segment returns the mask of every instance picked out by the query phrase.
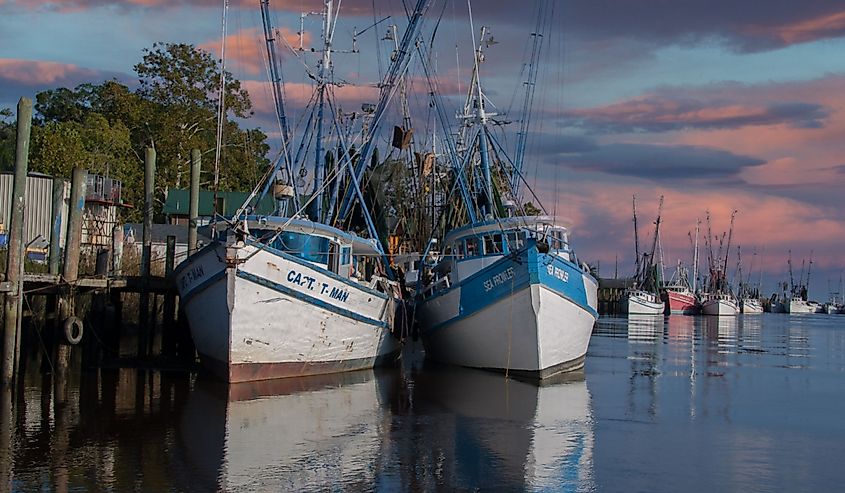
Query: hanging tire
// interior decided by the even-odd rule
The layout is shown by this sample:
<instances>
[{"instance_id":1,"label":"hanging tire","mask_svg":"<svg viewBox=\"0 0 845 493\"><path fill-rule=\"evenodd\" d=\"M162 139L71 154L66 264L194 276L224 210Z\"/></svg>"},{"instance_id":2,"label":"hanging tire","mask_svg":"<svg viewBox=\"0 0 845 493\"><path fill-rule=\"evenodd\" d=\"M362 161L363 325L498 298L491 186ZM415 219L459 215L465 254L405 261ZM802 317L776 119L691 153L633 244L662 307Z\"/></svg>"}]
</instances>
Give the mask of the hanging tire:
<instances>
[{"instance_id":1,"label":"hanging tire","mask_svg":"<svg viewBox=\"0 0 845 493\"><path fill-rule=\"evenodd\" d=\"M69 345L77 345L82 339L84 331L82 321L78 318L74 316L70 316L65 321L63 327L65 339Z\"/></svg>"}]
</instances>

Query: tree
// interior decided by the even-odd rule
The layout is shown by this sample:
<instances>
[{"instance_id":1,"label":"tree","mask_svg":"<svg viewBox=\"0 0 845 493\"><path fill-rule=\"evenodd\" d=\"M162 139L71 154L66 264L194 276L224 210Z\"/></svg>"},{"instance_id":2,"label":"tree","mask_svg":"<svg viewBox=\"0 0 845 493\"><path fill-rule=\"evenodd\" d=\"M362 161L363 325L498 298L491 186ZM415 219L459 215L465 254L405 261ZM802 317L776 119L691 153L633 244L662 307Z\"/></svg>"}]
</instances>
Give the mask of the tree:
<instances>
[{"instance_id":1,"label":"tree","mask_svg":"<svg viewBox=\"0 0 845 493\"><path fill-rule=\"evenodd\" d=\"M137 205L142 201L144 148L152 146L157 152L156 187L156 209L160 211L168 187L187 187L190 174L190 150L197 147L204 154L201 185L209 189L212 181L217 134L218 94L220 64L208 53L186 44L157 43L144 50L142 60L134 68L139 78L139 87L134 90L115 80L81 84L73 89L58 88L38 93L36 100L30 163L33 170L69 178L73 166L84 166L94 173L107 174L124 182L123 199ZM226 73L226 117L223 127L223 144L219 169L219 186L221 190L250 190L269 165L267 137L260 129L243 129L235 118L244 119L252 115L251 101L248 94L231 74ZM11 112L0 113L0 166L11 168L14 158L14 123L7 122ZM140 208L127 209L125 220L139 219Z\"/></svg>"},{"instance_id":2,"label":"tree","mask_svg":"<svg viewBox=\"0 0 845 493\"><path fill-rule=\"evenodd\" d=\"M14 167L16 136L16 122L12 117L13 115L11 109L4 108L0 110L0 171L11 171Z\"/></svg>"}]
</instances>

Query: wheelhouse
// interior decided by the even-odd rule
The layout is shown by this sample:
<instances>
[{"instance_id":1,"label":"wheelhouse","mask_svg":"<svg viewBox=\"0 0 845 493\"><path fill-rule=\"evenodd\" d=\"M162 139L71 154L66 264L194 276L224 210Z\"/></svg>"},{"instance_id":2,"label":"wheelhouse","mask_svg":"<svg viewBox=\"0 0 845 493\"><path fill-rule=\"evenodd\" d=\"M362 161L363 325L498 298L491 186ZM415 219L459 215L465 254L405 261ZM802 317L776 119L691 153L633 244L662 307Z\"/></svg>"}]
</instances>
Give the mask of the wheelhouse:
<instances>
[{"instance_id":1,"label":"wheelhouse","mask_svg":"<svg viewBox=\"0 0 845 493\"><path fill-rule=\"evenodd\" d=\"M293 219L273 216L265 217L251 217L246 218L246 224L251 234L259 242L270 248L293 256L327 270L341 277L357 281L369 282L374 275L384 275L384 270L380 253L374 240L368 240L327 225L304 219Z\"/></svg>"},{"instance_id":2,"label":"wheelhouse","mask_svg":"<svg viewBox=\"0 0 845 493\"><path fill-rule=\"evenodd\" d=\"M444 247L441 259L434 269L435 282L430 287L435 290L440 286L447 286L461 281L500 259L504 256L520 251L529 240L535 240L544 252L577 264L577 260L570 248L567 224L548 216L521 216L476 223L452 231L444 238Z\"/></svg>"}]
</instances>

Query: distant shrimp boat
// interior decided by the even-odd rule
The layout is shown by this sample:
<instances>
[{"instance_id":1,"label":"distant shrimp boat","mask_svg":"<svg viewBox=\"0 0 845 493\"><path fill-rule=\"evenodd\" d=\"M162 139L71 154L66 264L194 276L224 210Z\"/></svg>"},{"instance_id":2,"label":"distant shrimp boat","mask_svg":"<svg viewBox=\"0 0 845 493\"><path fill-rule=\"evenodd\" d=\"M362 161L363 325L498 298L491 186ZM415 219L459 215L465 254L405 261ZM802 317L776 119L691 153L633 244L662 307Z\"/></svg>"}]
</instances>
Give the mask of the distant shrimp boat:
<instances>
[{"instance_id":1,"label":"distant shrimp boat","mask_svg":"<svg viewBox=\"0 0 845 493\"><path fill-rule=\"evenodd\" d=\"M763 313L763 306L759 299L753 298L742 298L740 309L742 314L754 314Z\"/></svg>"},{"instance_id":2,"label":"distant shrimp boat","mask_svg":"<svg viewBox=\"0 0 845 493\"><path fill-rule=\"evenodd\" d=\"M733 295L725 293L716 293L718 294L706 295L702 303L702 312L704 315L719 316L736 316L739 312L739 308L737 300Z\"/></svg>"},{"instance_id":3,"label":"distant shrimp boat","mask_svg":"<svg viewBox=\"0 0 845 493\"><path fill-rule=\"evenodd\" d=\"M700 308L694 294L686 286L674 285L664 286L664 301L668 306L670 314L684 314L689 315L698 313Z\"/></svg>"},{"instance_id":4,"label":"distant shrimp boat","mask_svg":"<svg viewBox=\"0 0 845 493\"><path fill-rule=\"evenodd\" d=\"M203 364L225 381L238 382L341 372L372 367L397 355L400 345L392 334L393 318L399 297L398 284L377 274L382 267L374 243L326 225L302 219L267 217L246 219L251 234L225 241L214 241L179 265L175 279L196 347Z\"/></svg>"},{"instance_id":5,"label":"distant shrimp boat","mask_svg":"<svg viewBox=\"0 0 845 493\"><path fill-rule=\"evenodd\" d=\"M625 313L631 315L656 315L663 314L665 309L664 303L653 293L639 289L630 289L625 291L625 298L622 304L622 308Z\"/></svg>"}]
</instances>

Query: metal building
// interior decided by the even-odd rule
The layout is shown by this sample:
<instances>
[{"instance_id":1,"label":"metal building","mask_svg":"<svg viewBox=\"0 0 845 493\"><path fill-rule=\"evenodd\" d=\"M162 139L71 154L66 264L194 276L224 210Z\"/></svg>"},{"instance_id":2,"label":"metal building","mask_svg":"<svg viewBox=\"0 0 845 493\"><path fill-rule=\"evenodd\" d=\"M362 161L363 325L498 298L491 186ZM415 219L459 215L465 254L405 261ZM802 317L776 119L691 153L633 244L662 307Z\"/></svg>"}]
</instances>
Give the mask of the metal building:
<instances>
[{"instance_id":1,"label":"metal building","mask_svg":"<svg viewBox=\"0 0 845 493\"><path fill-rule=\"evenodd\" d=\"M28 245L40 235L45 241L49 242L52 229L51 219L52 207L52 177L41 173L29 173L27 177L24 219L24 244ZM0 244L6 245L12 205L12 198L14 177L12 173L0 173ZM61 221L62 225L60 243L63 249L65 242L65 226L67 219L70 184L65 180L64 203L62 208Z\"/></svg>"}]
</instances>

